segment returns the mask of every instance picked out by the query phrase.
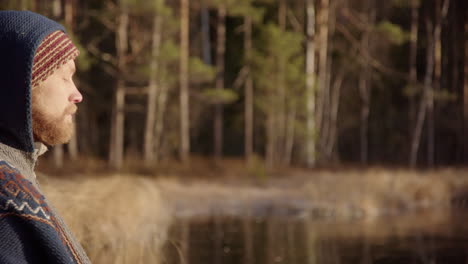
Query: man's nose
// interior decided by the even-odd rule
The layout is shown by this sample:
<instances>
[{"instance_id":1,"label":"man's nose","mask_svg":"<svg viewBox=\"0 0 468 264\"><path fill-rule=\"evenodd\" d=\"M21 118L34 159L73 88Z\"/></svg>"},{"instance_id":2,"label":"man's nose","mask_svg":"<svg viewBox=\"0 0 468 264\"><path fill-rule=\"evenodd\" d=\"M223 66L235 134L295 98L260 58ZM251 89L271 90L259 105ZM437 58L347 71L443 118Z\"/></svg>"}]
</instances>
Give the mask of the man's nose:
<instances>
[{"instance_id":1,"label":"man's nose","mask_svg":"<svg viewBox=\"0 0 468 264\"><path fill-rule=\"evenodd\" d=\"M78 103L82 102L83 98L82 94L79 92L75 85L73 85L73 91L69 98L69 101L76 104L77 103Z\"/></svg>"}]
</instances>

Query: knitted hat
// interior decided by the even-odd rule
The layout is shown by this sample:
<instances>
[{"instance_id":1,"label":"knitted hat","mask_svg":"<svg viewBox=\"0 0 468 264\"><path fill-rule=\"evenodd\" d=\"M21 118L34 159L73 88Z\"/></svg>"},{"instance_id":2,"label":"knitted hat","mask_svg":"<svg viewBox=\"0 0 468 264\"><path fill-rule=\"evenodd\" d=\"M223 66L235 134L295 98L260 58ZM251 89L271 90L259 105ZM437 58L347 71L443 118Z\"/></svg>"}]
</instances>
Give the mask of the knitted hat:
<instances>
[{"instance_id":1,"label":"knitted hat","mask_svg":"<svg viewBox=\"0 0 468 264\"><path fill-rule=\"evenodd\" d=\"M79 54L77 47L72 42L70 38L62 31L58 30L53 32L47 36L46 36L37 49L34 58L32 72L31 86L34 88L49 77L56 70L69 61L75 59Z\"/></svg>"}]
</instances>

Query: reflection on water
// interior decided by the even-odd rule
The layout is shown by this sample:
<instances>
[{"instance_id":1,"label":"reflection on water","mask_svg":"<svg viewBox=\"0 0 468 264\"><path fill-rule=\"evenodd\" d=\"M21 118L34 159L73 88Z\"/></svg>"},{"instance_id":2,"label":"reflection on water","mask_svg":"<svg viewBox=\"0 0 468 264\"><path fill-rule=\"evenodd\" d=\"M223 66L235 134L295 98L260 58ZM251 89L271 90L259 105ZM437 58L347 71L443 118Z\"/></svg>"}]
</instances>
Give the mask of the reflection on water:
<instances>
[{"instance_id":1,"label":"reflection on water","mask_svg":"<svg viewBox=\"0 0 468 264\"><path fill-rule=\"evenodd\" d=\"M166 252L166 264L270 264L274 263L301 264L337 264L341 263L380 264L405 264L468 263L468 217L467 213L430 212L411 216L390 217L372 221L356 221L352 222L338 221L316 221L309 219L267 218L269 219L251 218L214 217L207 219L179 219L172 228L171 235Z\"/></svg>"}]
</instances>

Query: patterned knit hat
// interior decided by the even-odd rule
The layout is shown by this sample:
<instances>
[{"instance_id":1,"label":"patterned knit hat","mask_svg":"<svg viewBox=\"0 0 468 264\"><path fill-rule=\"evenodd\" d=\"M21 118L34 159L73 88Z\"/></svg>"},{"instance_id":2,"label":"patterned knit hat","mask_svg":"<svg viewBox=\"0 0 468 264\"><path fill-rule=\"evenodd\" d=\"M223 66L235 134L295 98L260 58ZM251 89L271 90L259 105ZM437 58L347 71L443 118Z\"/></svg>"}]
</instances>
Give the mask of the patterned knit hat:
<instances>
[{"instance_id":1,"label":"patterned knit hat","mask_svg":"<svg viewBox=\"0 0 468 264\"><path fill-rule=\"evenodd\" d=\"M56 70L69 61L76 58L79 54L77 47L72 42L70 38L62 31L54 31L54 32L45 37L37 49L34 58L32 72L32 88L34 88L47 79Z\"/></svg>"}]
</instances>

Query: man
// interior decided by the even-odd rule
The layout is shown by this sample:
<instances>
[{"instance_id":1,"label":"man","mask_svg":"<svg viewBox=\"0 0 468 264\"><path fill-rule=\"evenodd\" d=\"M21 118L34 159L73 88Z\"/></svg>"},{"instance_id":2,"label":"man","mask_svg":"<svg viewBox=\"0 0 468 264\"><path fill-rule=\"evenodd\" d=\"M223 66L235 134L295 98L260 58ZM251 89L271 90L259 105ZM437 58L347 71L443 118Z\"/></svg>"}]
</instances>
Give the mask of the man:
<instances>
[{"instance_id":1,"label":"man","mask_svg":"<svg viewBox=\"0 0 468 264\"><path fill-rule=\"evenodd\" d=\"M72 79L75 69L74 60L80 53L67 36L63 27L57 23L42 16L28 11L0 11L0 263L90 263L84 251L47 200L42 194L37 182L34 170L37 159L46 149L45 145L63 144L69 141L74 130L72 116L77 110L76 104L82 101L82 96L75 86Z\"/></svg>"}]
</instances>

